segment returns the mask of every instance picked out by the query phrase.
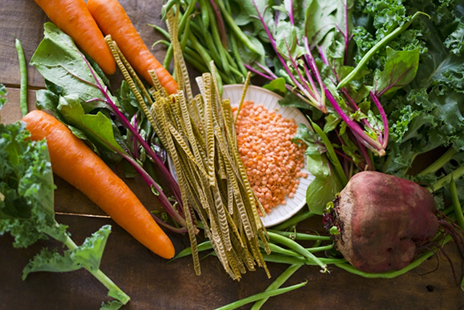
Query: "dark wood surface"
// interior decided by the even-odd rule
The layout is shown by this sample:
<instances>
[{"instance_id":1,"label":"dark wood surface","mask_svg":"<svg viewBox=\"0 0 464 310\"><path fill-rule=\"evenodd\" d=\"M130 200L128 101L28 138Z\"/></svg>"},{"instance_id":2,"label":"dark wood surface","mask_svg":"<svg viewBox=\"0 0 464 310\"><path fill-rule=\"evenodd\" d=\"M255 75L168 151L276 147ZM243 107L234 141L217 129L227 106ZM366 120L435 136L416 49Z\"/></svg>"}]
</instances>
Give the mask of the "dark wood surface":
<instances>
[{"instance_id":1,"label":"dark wood surface","mask_svg":"<svg viewBox=\"0 0 464 310\"><path fill-rule=\"evenodd\" d=\"M240 282L233 281L225 274L216 258L207 257L201 261L202 275L196 277L190 257L169 262L151 253L108 218L98 218L58 214L57 221L68 225L73 239L79 244L89 235L105 224L111 224L113 228L102 260L101 269L132 298L125 309L212 309L265 290L268 285L287 268L285 264L268 264L273 278L268 280L263 270L247 273ZM290 278L286 285L309 281L305 287L269 300L262 309L464 309L464 293L456 286L450 266L443 255L438 255L405 275L392 279L367 279L350 274L340 269L332 268L330 274L321 274L317 267L304 266ZM58 246L54 241L42 241L26 249L13 249L11 236L0 236L0 310L31 309L98 309L107 294L106 289L85 270L68 273L32 273L25 281L21 280L22 270L29 260L44 246ZM9 103L0 112L1 122L10 123L19 119L19 72L13 35L19 38L23 44L28 62L42 37L43 23L49 19L32 0L0 0L0 82L7 86ZM165 24L160 20L161 0L148 1L120 0L148 45L160 38L147 23ZM66 213L105 215L102 211L82 194L56 176L57 189L55 195L56 211ZM29 107L34 108L35 90L44 86L43 79L35 69L29 66ZM147 206L154 201L141 180L127 181L131 187ZM445 248L447 253L454 261L457 274L461 274L462 265L455 246L452 242ZM298 227L303 230L321 230L320 217L313 217ZM184 235L169 234L178 251L189 245ZM160 47L152 52L162 61L165 51ZM242 309L250 309L249 304Z\"/></svg>"}]
</instances>

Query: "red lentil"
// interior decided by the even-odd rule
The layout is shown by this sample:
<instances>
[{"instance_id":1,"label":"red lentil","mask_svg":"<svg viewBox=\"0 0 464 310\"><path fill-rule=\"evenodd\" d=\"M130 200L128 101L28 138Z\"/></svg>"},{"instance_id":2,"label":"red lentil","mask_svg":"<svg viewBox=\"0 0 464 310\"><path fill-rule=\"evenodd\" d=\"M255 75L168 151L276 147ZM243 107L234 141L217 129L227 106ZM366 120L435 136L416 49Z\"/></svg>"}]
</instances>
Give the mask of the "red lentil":
<instances>
[{"instance_id":1,"label":"red lentil","mask_svg":"<svg viewBox=\"0 0 464 310\"><path fill-rule=\"evenodd\" d=\"M308 174L300 171L304 166L304 145L299 146L291 141L292 137L296 134L298 126L293 119L286 119L274 111L270 111L261 104L256 104L252 101L244 101L236 125L237 139L240 155L246 169L250 184L267 213L280 204L286 204L285 197L293 198L298 187L300 177L306 178Z\"/></svg>"}]
</instances>

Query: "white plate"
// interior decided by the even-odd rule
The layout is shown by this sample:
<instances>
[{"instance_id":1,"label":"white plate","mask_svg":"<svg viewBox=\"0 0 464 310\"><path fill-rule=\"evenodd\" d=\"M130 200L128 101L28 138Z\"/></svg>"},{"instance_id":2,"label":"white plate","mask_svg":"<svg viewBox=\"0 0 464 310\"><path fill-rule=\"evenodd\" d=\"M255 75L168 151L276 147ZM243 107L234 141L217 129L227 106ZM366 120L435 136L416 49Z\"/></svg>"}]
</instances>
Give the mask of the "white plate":
<instances>
[{"instance_id":1,"label":"white plate","mask_svg":"<svg viewBox=\"0 0 464 310\"><path fill-rule=\"evenodd\" d=\"M305 155L305 167L300 171L308 173L307 178L299 178L300 182L296 192L293 198L286 197L286 205L278 205L268 214L261 218L265 227L273 226L282 222L288 219L297 213L306 203L306 190L308 186L314 178L307 169L307 162ZM309 127L310 125L307 119L298 109L291 107L281 107L278 102L282 97L264 88L255 86L249 86L244 100L251 100L258 104L262 104L269 110L274 110L285 118L295 120L296 124L302 123ZM243 85L237 84L232 85L225 85L223 88L223 99L229 98L232 106L236 106L239 104L243 90Z\"/></svg>"},{"instance_id":2,"label":"white plate","mask_svg":"<svg viewBox=\"0 0 464 310\"><path fill-rule=\"evenodd\" d=\"M296 192L293 198L286 197L286 205L279 204L271 212L265 216L261 217L264 227L270 227L276 225L288 219L294 215L306 205L306 189L315 177L307 171L307 160L305 155L305 167L300 171L308 174L307 178L301 178ZM282 97L264 88L250 85L245 96L245 100L252 100L257 104L261 103L269 110L274 110L282 116L288 119L294 119L297 124L303 123L310 128L309 120L297 109L292 107L281 107L278 102ZM243 85L239 84L223 86L223 99L229 98L232 106L236 106L239 104L243 90ZM176 180L177 178L171 158L168 155L168 164L171 172Z\"/></svg>"}]
</instances>

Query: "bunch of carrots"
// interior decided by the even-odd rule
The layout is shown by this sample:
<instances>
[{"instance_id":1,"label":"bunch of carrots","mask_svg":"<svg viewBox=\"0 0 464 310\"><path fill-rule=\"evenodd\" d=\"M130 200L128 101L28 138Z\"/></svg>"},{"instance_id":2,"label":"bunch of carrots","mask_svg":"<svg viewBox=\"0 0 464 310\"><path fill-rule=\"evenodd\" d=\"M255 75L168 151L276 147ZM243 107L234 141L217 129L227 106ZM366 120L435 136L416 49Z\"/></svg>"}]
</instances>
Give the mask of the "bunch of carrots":
<instances>
[{"instance_id":1,"label":"bunch of carrots","mask_svg":"<svg viewBox=\"0 0 464 310\"><path fill-rule=\"evenodd\" d=\"M86 54L96 61L106 75L113 75L116 70L116 64L109 48L103 37L110 34L129 62L142 77L151 84L152 82L148 70L155 70L161 84L170 94L177 93L177 83L171 75L152 54L138 33L124 9L117 0L88 0L86 5L85 0L35 0L50 19L56 25L73 39L78 47L82 49Z\"/></svg>"},{"instance_id":2,"label":"bunch of carrots","mask_svg":"<svg viewBox=\"0 0 464 310\"><path fill-rule=\"evenodd\" d=\"M160 256L168 259L173 257L175 253L174 245L132 191L102 160L64 125L55 118L42 111L35 110L22 117L33 140L41 140L45 138L49 147L50 156L54 173L61 177L81 191L113 218L113 220L149 249ZM163 67L151 53L139 35L123 8L117 0L90 0L86 3L82 0L34 0L57 26L74 39L75 43L83 52L96 61L105 74L115 74L116 64L110 49L104 38L104 34L111 36L135 70L149 82L153 83L148 71L153 69L161 84L169 94L177 93L177 83L167 70Z\"/></svg>"}]
</instances>

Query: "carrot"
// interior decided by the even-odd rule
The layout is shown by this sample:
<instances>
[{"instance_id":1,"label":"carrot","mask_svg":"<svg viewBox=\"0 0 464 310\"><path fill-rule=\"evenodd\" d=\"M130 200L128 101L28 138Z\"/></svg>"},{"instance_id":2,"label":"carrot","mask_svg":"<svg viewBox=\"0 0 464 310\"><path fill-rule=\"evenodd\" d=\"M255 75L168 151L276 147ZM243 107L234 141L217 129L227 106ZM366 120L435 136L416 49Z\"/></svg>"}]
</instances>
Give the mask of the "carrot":
<instances>
[{"instance_id":1,"label":"carrot","mask_svg":"<svg viewBox=\"0 0 464 310\"><path fill-rule=\"evenodd\" d=\"M130 19L121 5L117 0L88 0L87 5L90 12L105 35L111 35L112 39L116 42L123 54L138 73L148 82L153 83L148 71L154 69L162 86L167 90L169 94L173 94L177 92L177 83L171 75L152 54L136 30Z\"/></svg>"},{"instance_id":2,"label":"carrot","mask_svg":"<svg viewBox=\"0 0 464 310\"><path fill-rule=\"evenodd\" d=\"M48 145L53 172L81 191L109 215L119 225L146 247L163 258L172 258L175 252L172 242L160 227L135 195L129 188L98 156L70 131L67 127L52 116L40 110L35 110L28 113L22 120L31 134L32 140L39 140L46 139Z\"/></svg>"},{"instance_id":3,"label":"carrot","mask_svg":"<svg viewBox=\"0 0 464 310\"><path fill-rule=\"evenodd\" d=\"M72 37L76 44L80 48L93 59L94 59L104 72L110 75L115 73L116 69L116 65L110 50L105 41L102 33L89 11L84 0L34 0L42 9L53 23L55 23L59 28Z\"/></svg>"}]
</instances>

